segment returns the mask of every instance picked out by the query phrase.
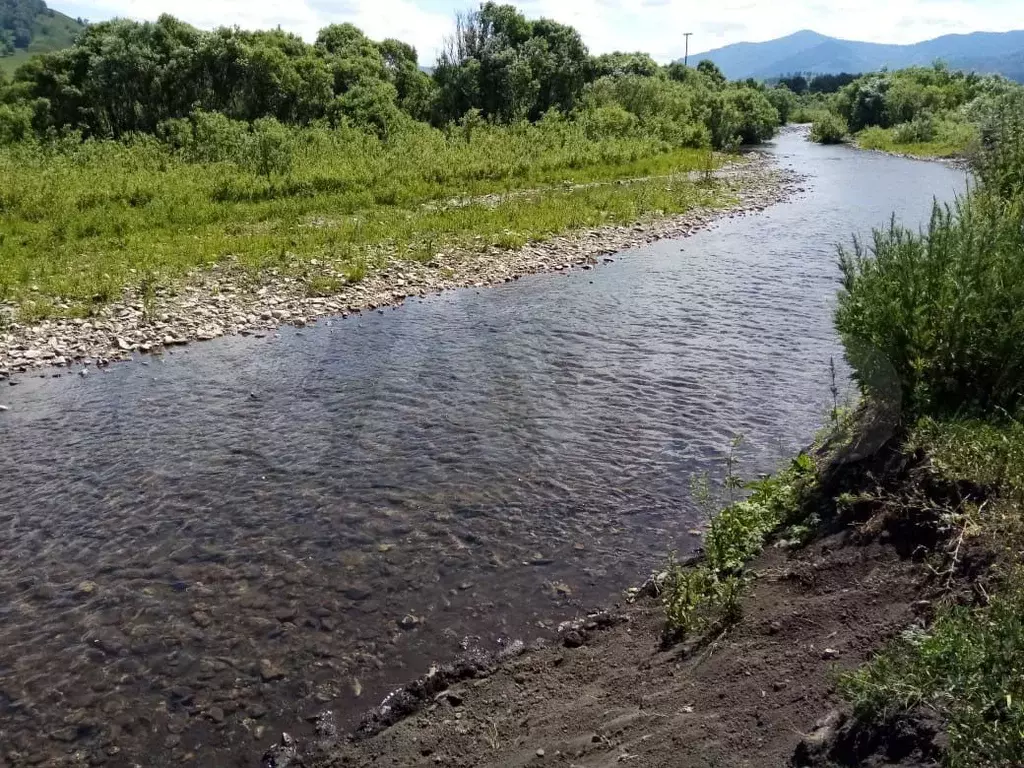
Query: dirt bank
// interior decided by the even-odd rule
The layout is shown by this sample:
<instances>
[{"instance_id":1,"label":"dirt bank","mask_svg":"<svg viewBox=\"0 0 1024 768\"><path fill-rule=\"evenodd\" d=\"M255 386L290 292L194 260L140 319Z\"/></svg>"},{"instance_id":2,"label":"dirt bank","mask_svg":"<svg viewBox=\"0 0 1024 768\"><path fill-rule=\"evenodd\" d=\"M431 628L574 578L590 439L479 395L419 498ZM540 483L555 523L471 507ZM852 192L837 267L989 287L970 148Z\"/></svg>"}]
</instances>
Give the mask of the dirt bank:
<instances>
[{"instance_id":1,"label":"dirt bank","mask_svg":"<svg viewBox=\"0 0 1024 768\"><path fill-rule=\"evenodd\" d=\"M727 633L698 645L660 646L664 617L657 599L647 597L611 609L611 621L585 623L579 630L565 633L564 644L526 652L493 666L459 663L412 688L426 700L426 707L375 734L373 725L350 740L327 737L320 745L301 745L290 763L323 768L345 765L560 766L773 766L789 764L798 746L822 718L840 706L834 687L835 671L862 664L888 637L918 622L927 583L922 567L903 558L887 543L856 541L857 533L849 530L824 537L807 548L791 552L772 546L751 564L755 582L743 600L743 619ZM287 765L292 751L280 748L265 761L269 765ZM453 670L467 680L444 679Z\"/></svg>"},{"instance_id":2,"label":"dirt bank","mask_svg":"<svg viewBox=\"0 0 1024 768\"><path fill-rule=\"evenodd\" d=\"M88 319L52 319L33 324L13 323L0 313L0 380L39 368L64 367L82 371L141 353L157 353L165 347L234 334L263 333L288 324L302 326L321 317L397 305L407 298L459 287L477 287L504 282L532 273L594 267L612 253L666 238L688 237L724 217L759 212L800 190L800 178L776 167L771 156L755 152L749 162L717 172L720 194L735 199L735 204L722 209L697 208L678 216L579 232L528 245L516 251L499 250L442 252L426 263L380 256L381 265L356 284L348 284L327 265L310 262L311 271L300 277L287 269L268 271L254 279L229 262L195 273L172 291L160 289L146 298L130 291L119 301L102 307ZM317 295L321 285L340 286L328 296Z\"/></svg>"}]
</instances>

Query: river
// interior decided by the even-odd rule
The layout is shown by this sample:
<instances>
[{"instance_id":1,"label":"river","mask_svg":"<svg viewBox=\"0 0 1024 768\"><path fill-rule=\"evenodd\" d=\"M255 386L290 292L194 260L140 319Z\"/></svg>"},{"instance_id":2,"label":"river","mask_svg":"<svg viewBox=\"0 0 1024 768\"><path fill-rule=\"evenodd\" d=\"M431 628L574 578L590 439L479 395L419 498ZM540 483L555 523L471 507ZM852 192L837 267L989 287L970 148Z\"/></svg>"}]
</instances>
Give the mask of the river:
<instances>
[{"instance_id":1,"label":"river","mask_svg":"<svg viewBox=\"0 0 1024 768\"><path fill-rule=\"evenodd\" d=\"M808 176L806 192L757 216L726 218L710 231L624 253L594 270L531 277L501 286L411 300L398 309L334 320L266 336L215 340L166 355L113 366L102 374L24 379L0 392L0 439L0 764L29 765L60 757L67 764L249 766L282 729L303 731L302 718L331 707L344 728L395 686L470 643L490 649L510 638L550 637L557 623L606 601L643 578L673 550L685 555L699 545L704 513L691 497L690 480L705 473L720 481L734 436L737 471L746 478L768 471L809 441L826 420L831 401L829 362L842 356L830 321L837 288L836 244L896 217L913 227L926 219L934 196L947 201L966 186L964 173L945 166L808 143L797 133L783 133L770 149L782 164Z\"/></svg>"}]
</instances>

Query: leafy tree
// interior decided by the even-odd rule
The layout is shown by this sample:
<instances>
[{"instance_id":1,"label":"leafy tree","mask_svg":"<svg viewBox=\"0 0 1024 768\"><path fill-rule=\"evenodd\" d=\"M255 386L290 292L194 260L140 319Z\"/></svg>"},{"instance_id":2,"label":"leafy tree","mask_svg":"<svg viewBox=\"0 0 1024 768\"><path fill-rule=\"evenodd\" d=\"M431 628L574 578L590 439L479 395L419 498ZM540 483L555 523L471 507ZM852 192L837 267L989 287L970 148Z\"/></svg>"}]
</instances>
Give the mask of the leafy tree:
<instances>
[{"instance_id":1,"label":"leafy tree","mask_svg":"<svg viewBox=\"0 0 1024 768\"><path fill-rule=\"evenodd\" d=\"M388 80L396 89L398 103L404 111L416 119L423 120L428 118L434 93L433 79L419 68L415 47L394 39L386 39L377 45L383 60Z\"/></svg>"},{"instance_id":2,"label":"leafy tree","mask_svg":"<svg viewBox=\"0 0 1024 768\"><path fill-rule=\"evenodd\" d=\"M777 111L780 124L788 123L790 116L797 106L797 98L793 92L788 89L785 85L779 84L777 87L765 90L765 95L768 100Z\"/></svg>"},{"instance_id":3,"label":"leafy tree","mask_svg":"<svg viewBox=\"0 0 1024 768\"><path fill-rule=\"evenodd\" d=\"M669 79L682 83L692 82L697 77L695 70L685 65L681 62L675 61L666 66L665 73Z\"/></svg>"},{"instance_id":4,"label":"leafy tree","mask_svg":"<svg viewBox=\"0 0 1024 768\"><path fill-rule=\"evenodd\" d=\"M780 78L779 84L786 87L795 94L799 96L807 92L809 86L807 78L800 74L796 74Z\"/></svg>"},{"instance_id":5,"label":"leafy tree","mask_svg":"<svg viewBox=\"0 0 1024 768\"><path fill-rule=\"evenodd\" d=\"M656 76L661 69L649 54L638 52L632 53L614 52L595 57L592 62L591 69L591 79L607 76L637 75L644 76Z\"/></svg>"},{"instance_id":6,"label":"leafy tree","mask_svg":"<svg viewBox=\"0 0 1024 768\"><path fill-rule=\"evenodd\" d=\"M726 79L724 75L716 64L710 60L706 59L699 62L696 68L697 72L709 80L713 87L721 87L725 85Z\"/></svg>"},{"instance_id":7,"label":"leafy tree","mask_svg":"<svg viewBox=\"0 0 1024 768\"><path fill-rule=\"evenodd\" d=\"M439 59L434 75L438 90L434 120L441 122L456 120L470 109L478 109L485 118L507 122L525 118L538 119L553 106L567 112L574 106L587 79L589 60L587 50L575 29L546 19L530 22L513 6L486 2L476 11L458 17L456 33Z\"/></svg>"}]
</instances>

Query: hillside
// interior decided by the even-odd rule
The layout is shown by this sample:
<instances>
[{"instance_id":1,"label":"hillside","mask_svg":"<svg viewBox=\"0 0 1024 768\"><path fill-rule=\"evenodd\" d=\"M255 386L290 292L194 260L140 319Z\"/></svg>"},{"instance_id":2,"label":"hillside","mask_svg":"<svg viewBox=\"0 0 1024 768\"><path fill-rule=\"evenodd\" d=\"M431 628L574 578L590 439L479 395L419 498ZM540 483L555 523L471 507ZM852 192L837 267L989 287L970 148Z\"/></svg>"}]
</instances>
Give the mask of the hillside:
<instances>
[{"instance_id":1,"label":"hillside","mask_svg":"<svg viewBox=\"0 0 1024 768\"><path fill-rule=\"evenodd\" d=\"M33 54L56 50L70 46L84 26L81 22L47 7L43 0L0 0L0 70L10 73Z\"/></svg>"},{"instance_id":2,"label":"hillside","mask_svg":"<svg viewBox=\"0 0 1024 768\"><path fill-rule=\"evenodd\" d=\"M838 39L807 30L803 30L787 36L759 43L739 43L690 56L695 59L711 59L731 78L768 78L788 73L803 72L825 73L874 71L886 67L891 69L930 64L937 60L942 60L959 69L998 73L1024 81L1024 31L998 33L982 32L960 35L948 35L910 45L891 45Z\"/></svg>"}]
</instances>

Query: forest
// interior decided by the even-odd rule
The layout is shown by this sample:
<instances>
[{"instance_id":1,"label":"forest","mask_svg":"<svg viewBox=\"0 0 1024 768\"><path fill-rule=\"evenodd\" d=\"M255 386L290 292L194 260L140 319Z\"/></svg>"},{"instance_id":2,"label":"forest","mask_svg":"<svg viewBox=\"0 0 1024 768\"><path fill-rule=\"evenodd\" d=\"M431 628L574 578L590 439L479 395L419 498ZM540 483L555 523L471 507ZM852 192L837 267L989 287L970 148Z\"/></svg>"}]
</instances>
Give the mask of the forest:
<instances>
[{"instance_id":1,"label":"forest","mask_svg":"<svg viewBox=\"0 0 1024 768\"><path fill-rule=\"evenodd\" d=\"M691 69L675 65L663 68L641 53L591 56L576 29L545 19L530 21L513 7L488 3L461 17L431 76L419 69L415 49L399 40L372 41L351 24L332 25L321 30L313 45L283 30L247 31L231 27L205 32L165 15L152 24L118 20L89 25L72 47L33 58L0 91L0 141L76 132L84 138L121 138L137 132L163 137L180 133L174 121L213 111L238 122L272 119L289 126L348 125L386 137L415 121L439 127L477 117L497 125L538 120L551 110L580 117L614 132L643 130L678 145L728 147L740 141L757 141L770 136L778 120L762 88L749 84L729 85L710 61Z\"/></svg>"}]
</instances>

